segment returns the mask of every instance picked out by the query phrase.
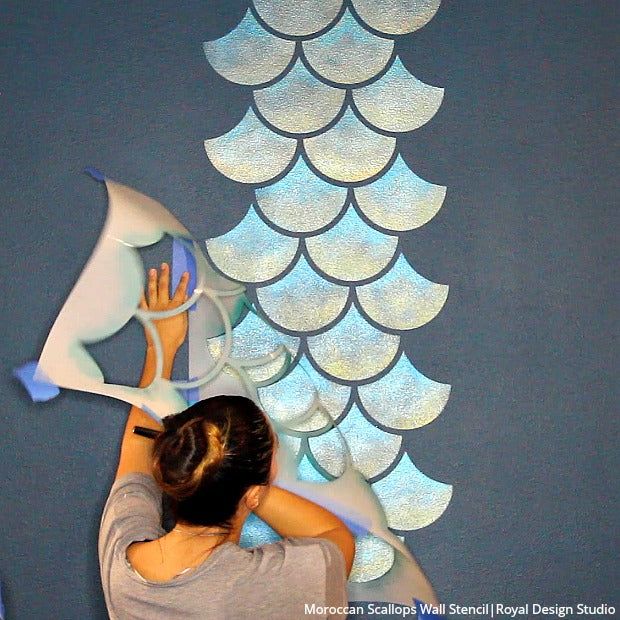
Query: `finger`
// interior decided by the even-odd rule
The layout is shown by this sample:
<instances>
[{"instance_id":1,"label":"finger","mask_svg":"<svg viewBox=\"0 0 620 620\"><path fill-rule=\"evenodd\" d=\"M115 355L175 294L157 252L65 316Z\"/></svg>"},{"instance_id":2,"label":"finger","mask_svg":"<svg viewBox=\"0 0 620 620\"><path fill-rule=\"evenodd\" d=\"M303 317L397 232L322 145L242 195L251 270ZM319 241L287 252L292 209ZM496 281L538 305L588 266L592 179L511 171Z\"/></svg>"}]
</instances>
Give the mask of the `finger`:
<instances>
[{"instance_id":1,"label":"finger","mask_svg":"<svg viewBox=\"0 0 620 620\"><path fill-rule=\"evenodd\" d=\"M143 310L148 310L148 308L144 292L142 292L139 304L139 308Z\"/></svg>"},{"instance_id":2,"label":"finger","mask_svg":"<svg viewBox=\"0 0 620 620\"><path fill-rule=\"evenodd\" d=\"M157 302L157 270L153 268L149 270L148 287L148 305L151 307L155 306Z\"/></svg>"},{"instance_id":3,"label":"finger","mask_svg":"<svg viewBox=\"0 0 620 620\"><path fill-rule=\"evenodd\" d=\"M161 303L169 301L169 266L165 262L161 264L161 271L159 279L158 294L158 301Z\"/></svg>"},{"instance_id":4,"label":"finger","mask_svg":"<svg viewBox=\"0 0 620 620\"><path fill-rule=\"evenodd\" d=\"M187 288L189 281L189 274L187 271L182 274L179 283L173 297L173 302L181 302L187 300Z\"/></svg>"}]
</instances>

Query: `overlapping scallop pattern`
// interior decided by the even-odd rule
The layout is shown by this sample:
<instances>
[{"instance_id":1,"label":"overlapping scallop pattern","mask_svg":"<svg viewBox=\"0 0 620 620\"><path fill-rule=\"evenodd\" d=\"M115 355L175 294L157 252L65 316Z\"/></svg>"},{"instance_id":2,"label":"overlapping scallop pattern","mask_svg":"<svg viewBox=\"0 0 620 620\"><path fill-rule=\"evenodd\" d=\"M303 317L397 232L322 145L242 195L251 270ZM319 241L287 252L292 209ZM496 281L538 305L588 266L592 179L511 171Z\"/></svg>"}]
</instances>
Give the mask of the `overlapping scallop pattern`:
<instances>
[{"instance_id":1,"label":"overlapping scallop pattern","mask_svg":"<svg viewBox=\"0 0 620 620\"><path fill-rule=\"evenodd\" d=\"M232 82L247 85L256 85L268 82L277 77L288 65L292 60L295 49L295 43L273 35L263 28L248 9L240 23L229 33L221 38L203 43L203 48L207 59L213 68L221 75Z\"/></svg>"},{"instance_id":2,"label":"overlapping scallop pattern","mask_svg":"<svg viewBox=\"0 0 620 620\"><path fill-rule=\"evenodd\" d=\"M292 270L275 283L257 289L257 298L262 308L271 319L279 325L291 331L302 332L316 331L334 321L345 307L349 293L348 287L335 284L324 279L311 268L304 257L300 256L299 260Z\"/></svg>"},{"instance_id":3,"label":"overlapping scallop pattern","mask_svg":"<svg viewBox=\"0 0 620 620\"><path fill-rule=\"evenodd\" d=\"M450 394L450 385L436 382L430 379L417 370L403 353L398 361L388 373L374 382L358 386L357 390L360 401L366 412L381 424L394 429L408 430L421 427L433 421L444 409Z\"/></svg>"},{"instance_id":4,"label":"overlapping scallop pattern","mask_svg":"<svg viewBox=\"0 0 620 620\"><path fill-rule=\"evenodd\" d=\"M311 163L324 175L336 181L351 183L355 183L367 180L381 172L391 160L396 144L396 138L375 133L361 122L349 108L333 127L321 134L304 139L304 148Z\"/></svg>"},{"instance_id":5,"label":"overlapping scallop pattern","mask_svg":"<svg viewBox=\"0 0 620 620\"><path fill-rule=\"evenodd\" d=\"M389 271L381 277L367 284L356 287L356 293L361 307L368 316L378 323L385 327L396 330L408 330L417 328L429 322L438 314L446 301L449 287L431 282L416 272L407 261L405 257L401 255Z\"/></svg>"},{"instance_id":6,"label":"overlapping scallop pattern","mask_svg":"<svg viewBox=\"0 0 620 620\"><path fill-rule=\"evenodd\" d=\"M308 62L317 73L327 80L337 84L350 85L361 83L373 78L385 68L393 53L394 43L391 39L378 37L362 27L347 8L337 23L325 33L319 37L303 41L303 51Z\"/></svg>"},{"instance_id":7,"label":"overlapping scallop pattern","mask_svg":"<svg viewBox=\"0 0 620 620\"><path fill-rule=\"evenodd\" d=\"M323 371L334 378L352 382L366 380L378 374L390 365L398 351L400 339L398 335L384 333L369 324L352 305L342 319L327 331L316 335L307 337L308 349L313 360ZM364 355L360 355L360 351L364 351Z\"/></svg>"},{"instance_id":8,"label":"overlapping scallop pattern","mask_svg":"<svg viewBox=\"0 0 620 620\"><path fill-rule=\"evenodd\" d=\"M399 154L391 166L381 177L366 185L356 187L354 191L357 203L363 213L372 221L383 228L395 231L405 231L420 227L432 219L442 206L446 193L446 187L430 183L424 180L411 171Z\"/></svg>"},{"instance_id":9,"label":"overlapping scallop pattern","mask_svg":"<svg viewBox=\"0 0 620 620\"><path fill-rule=\"evenodd\" d=\"M275 127L285 132L297 134L305 134L315 132L323 128L335 118L342 108L346 91L322 83L306 69L301 59L298 59L292 69L280 80L268 87L254 92L254 98L258 109L264 118Z\"/></svg>"},{"instance_id":10,"label":"overlapping scallop pattern","mask_svg":"<svg viewBox=\"0 0 620 620\"><path fill-rule=\"evenodd\" d=\"M443 89L423 83L408 72L397 57L388 71L379 79L368 85L353 91L353 97L356 107L366 120L375 126L389 132L405 132L414 130L424 125L435 115L441 104L443 96Z\"/></svg>"},{"instance_id":11,"label":"overlapping scallop pattern","mask_svg":"<svg viewBox=\"0 0 620 620\"><path fill-rule=\"evenodd\" d=\"M371 27L386 34L399 35L412 32L422 27L430 21L438 10L441 0L352 0L354 8L360 17Z\"/></svg>"},{"instance_id":12,"label":"overlapping scallop pattern","mask_svg":"<svg viewBox=\"0 0 620 620\"><path fill-rule=\"evenodd\" d=\"M306 233L313 232L326 226L343 210L347 196L347 188L333 185L317 177L307 166L304 159L300 157L290 171L280 180L270 185L255 190L258 206L265 216L278 227L296 233Z\"/></svg>"},{"instance_id":13,"label":"overlapping scallop pattern","mask_svg":"<svg viewBox=\"0 0 620 620\"><path fill-rule=\"evenodd\" d=\"M296 254L299 242L296 238L285 236L275 231L265 224L256 213L254 207L250 206L246 215L236 227L223 235L206 240L206 244L209 256L215 265L224 273L234 279L245 282L261 282L277 277L291 263Z\"/></svg>"},{"instance_id":14,"label":"overlapping scallop pattern","mask_svg":"<svg viewBox=\"0 0 620 620\"><path fill-rule=\"evenodd\" d=\"M383 270L390 262L394 256L398 243L398 237L382 233L368 226L357 214L351 206L342 218L331 228L319 235L305 238L305 242L309 258L326 274L344 282L357 282L374 276Z\"/></svg>"},{"instance_id":15,"label":"overlapping scallop pattern","mask_svg":"<svg viewBox=\"0 0 620 620\"><path fill-rule=\"evenodd\" d=\"M228 132L221 136L204 140L204 147L211 162L218 171L229 178L242 183L263 183L272 179L282 173L294 156L297 146L297 140L276 134L262 124L250 107L242 120Z\"/></svg>"},{"instance_id":16,"label":"overlapping scallop pattern","mask_svg":"<svg viewBox=\"0 0 620 620\"><path fill-rule=\"evenodd\" d=\"M387 573L393 564L394 560L394 548L384 540L370 534L356 537L354 562L352 568L349 578L350 581L361 583L365 582L378 578Z\"/></svg>"},{"instance_id":17,"label":"overlapping scallop pattern","mask_svg":"<svg viewBox=\"0 0 620 620\"><path fill-rule=\"evenodd\" d=\"M261 18L272 28L286 35L299 37L313 35L329 25L337 16L343 0L254 0L253 4Z\"/></svg>"}]
</instances>

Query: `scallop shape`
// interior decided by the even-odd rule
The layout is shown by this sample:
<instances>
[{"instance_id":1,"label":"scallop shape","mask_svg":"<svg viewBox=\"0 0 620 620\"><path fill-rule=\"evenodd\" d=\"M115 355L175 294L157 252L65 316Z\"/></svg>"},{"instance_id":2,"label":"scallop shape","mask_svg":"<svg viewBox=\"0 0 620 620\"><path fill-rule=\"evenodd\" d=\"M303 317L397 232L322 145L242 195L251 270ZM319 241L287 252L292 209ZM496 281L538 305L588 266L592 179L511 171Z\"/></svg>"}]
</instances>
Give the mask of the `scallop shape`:
<instances>
[{"instance_id":1,"label":"scallop shape","mask_svg":"<svg viewBox=\"0 0 620 620\"><path fill-rule=\"evenodd\" d=\"M345 396L344 404L338 403L334 411L328 411L324 403L325 391L323 378L320 387L315 378L320 376L314 370L312 376L306 371L306 366L310 366L306 361L304 365L301 360L293 370L282 379L274 384L264 388L259 389L259 395L264 409L272 419L290 430L300 432L307 432L332 427L334 418L341 412L348 400L348 393L351 389L344 386L336 386L345 390L346 394L340 394L340 401ZM335 390L330 386L327 391L328 395Z\"/></svg>"},{"instance_id":2,"label":"scallop shape","mask_svg":"<svg viewBox=\"0 0 620 620\"><path fill-rule=\"evenodd\" d=\"M325 85L308 72L301 60L297 60L295 65L288 74L271 86L254 92L254 97L257 107L266 120L279 129L286 132L298 134L312 133L319 130L332 121L342 108L345 96L345 90Z\"/></svg>"},{"instance_id":3,"label":"scallop shape","mask_svg":"<svg viewBox=\"0 0 620 620\"><path fill-rule=\"evenodd\" d=\"M242 527L239 542L240 548L252 548L261 545L269 544L282 539L271 527L252 512L250 512Z\"/></svg>"},{"instance_id":4,"label":"scallop shape","mask_svg":"<svg viewBox=\"0 0 620 620\"><path fill-rule=\"evenodd\" d=\"M305 239L306 247L309 255L316 265L325 273L342 281L354 282L366 279L375 275L387 266L392 259L397 248L398 238L394 236L384 234L368 226L357 214L354 209L350 208L334 227L319 235Z\"/></svg>"},{"instance_id":5,"label":"scallop shape","mask_svg":"<svg viewBox=\"0 0 620 620\"><path fill-rule=\"evenodd\" d=\"M292 1L272 0L254 0L254 5L261 18L273 29L290 36L309 36L323 29L335 19L342 4L342 0L296 0Z\"/></svg>"},{"instance_id":6,"label":"scallop shape","mask_svg":"<svg viewBox=\"0 0 620 620\"><path fill-rule=\"evenodd\" d=\"M317 470L308 459L306 455L304 455L298 465L297 472L297 476L298 480L321 483L327 482L329 480L321 474Z\"/></svg>"},{"instance_id":7,"label":"scallop shape","mask_svg":"<svg viewBox=\"0 0 620 620\"><path fill-rule=\"evenodd\" d=\"M328 225L343 209L347 195L347 188L333 185L317 177L308 167L303 158L299 158L292 169L282 179L271 185L256 189L255 193L258 206L268 219L281 228L297 233L306 233L315 231Z\"/></svg>"},{"instance_id":8,"label":"scallop shape","mask_svg":"<svg viewBox=\"0 0 620 620\"><path fill-rule=\"evenodd\" d=\"M399 154L393 164L380 178L367 185L356 187L354 191L358 206L367 217L379 226L389 230L400 231L410 230L421 226L433 218L441 207L446 195L446 187L430 183L420 178L411 171Z\"/></svg>"},{"instance_id":9,"label":"scallop shape","mask_svg":"<svg viewBox=\"0 0 620 620\"><path fill-rule=\"evenodd\" d=\"M361 403L367 413L384 426L401 430L407 430L421 427L433 421L442 411L448 401L451 389L450 385L436 382L426 377L415 368L404 353L393 368L385 375L373 383L358 386L358 392Z\"/></svg>"},{"instance_id":10,"label":"scallop shape","mask_svg":"<svg viewBox=\"0 0 620 620\"><path fill-rule=\"evenodd\" d=\"M294 456L297 456L299 452L301 444L301 439L297 437L292 436L285 433L278 433L279 441L281 445L286 445L286 446Z\"/></svg>"},{"instance_id":11,"label":"scallop shape","mask_svg":"<svg viewBox=\"0 0 620 620\"><path fill-rule=\"evenodd\" d=\"M278 281L268 286L257 289L257 298L262 308L273 321L288 330L302 332L314 331L323 327L335 320L345 307L349 292L348 287L340 286L325 280L312 270L302 255L294 268Z\"/></svg>"},{"instance_id":12,"label":"scallop shape","mask_svg":"<svg viewBox=\"0 0 620 620\"><path fill-rule=\"evenodd\" d=\"M356 107L366 120L375 126L386 131L395 132L405 132L414 130L426 124L436 113L442 102L444 90L424 83L409 73L400 60L397 58L386 74L376 81L353 92L353 97Z\"/></svg>"},{"instance_id":13,"label":"scallop shape","mask_svg":"<svg viewBox=\"0 0 620 620\"><path fill-rule=\"evenodd\" d=\"M366 478L371 478L378 475L390 466L398 455L402 440L401 436L385 432L372 424L365 418L356 405L354 405L338 425L338 429L332 429L321 435L308 438L309 447L316 460L326 471L335 476L340 475L344 470L346 466L345 454L342 449L342 441L339 432L343 435L345 441L349 448L354 466Z\"/></svg>"},{"instance_id":14,"label":"scallop shape","mask_svg":"<svg viewBox=\"0 0 620 620\"><path fill-rule=\"evenodd\" d=\"M404 530L420 529L429 525L439 518L449 504L452 494L452 486L447 484L436 481L428 477L416 468L407 454L404 454L399 463L387 476L371 485L379 500L384 507L389 527Z\"/></svg>"},{"instance_id":15,"label":"scallop shape","mask_svg":"<svg viewBox=\"0 0 620 620\"><path fill-rule=\"evenodd\" d=\"M437 315L445 303L448 295L449 286L434 283L424 278L414 270L402 254L389 271L380 278L368 284L360 286L355 290L361 306L368 316L380 324L388 328L398 330L407 330L417 328L427 323Z\"/></svg>"},{"instance_id":16,"label":"scallop shape","mask_svg":"<svg viewBox=\"0 0 620 620\"><path fill-rule=\"evenodd\" d=\"M279 75L288 65L292 58L295 51L295 43L278 37L271 34L262 28L248 9L240 23L230 32L221 38L203 43L204 52L208 61L217 72L231 82L247 85L256 85L270 81Z\"/></svg>"},{"instance_id":17,"label":"scallop shape","mask_svg":"<svg viewBox=\"0 0 620 620\"><path fill-rule=\"evenodd\" d=\"M380 577L386 573L392 567L394 560L394 548L387 542L371 534L367 534L362 536L358 536L355 541L355 552L353 566L349 577L349 581L361 583Z\"/></svg>"},{"instance_id":18,"label":"scallop shape","mask_svg":"<svg viewBox=\"0 0 620 620\"><path fill-rule=\"evenodd\" d=\"M376 375L387 367L393 360L398 350L400 340L399 336L382 332L367 323L353 305L342 320L326 332L307 338L309 353L320 368L333 377L347 381L357 381L367 379Z\"/></svg>"},{"instance_id":19,"label":"scallop shape","mask_svg":"<svg viewBox=\"0 0 620 620\"><path fill-rule=\"evenodd\" d=\"M295 238L285 236L269 228L258 216L254 209L251 205L248 212L241 222L230 231L218 237L206 240L206 244L209 256L213 262L222 272L236 280L247 282L260 282L274 278L282 272L291 262L296 254L299 241Z\"/></svg>"},{"instance_id":20,"label":"scallop shape","mask_svg":"<svg viewBox=\"0 0 620 620\"><path fill-rule=\"evenodd\" d=\"M370 26L378 31L393 35L398 35L412 32L421 28L432 19L439 7L441 0L352 0L357 14Z\"/></svg>"},{"instance_id":21,"label":"scallop shape","mask_svg":"<svg viewBox=\"0 0 620 620\"><path fill-rule=\"evenodd\" d=\"M360 83L372 78L384 69L392 55L394 44L392 40L381 38L369 32L362 27L347 8L336 25L319 37L303 42L303 49L306 59L315 71L328 80L335 83L348 85Z\"/></svg>"},{"instance_id":22,"label":"scallop shape","mask_svg":"<svg viewBox=\"0 0 620 620\"><path fill-rule=\"evenodd\" d=\"M310 161L321 173L334 180L351 183L363 181L379 173L389 162L393 154L396 144L396 138L377 134L363 124L349 108L345 113L335 126L321 134L304 139L304 147Z\"/></svg>"},{"instance_id":23,"label":"scallop shape","mask_svg":"<svg viewBox=\"0 0 620 620\"><path fill-rule=\"evenodd\" d=\"M296 140L278 135L263 125L250 108L242 120L232 129L221 136L204 140L204 146L209 159L213 165L220 173L233 180L244 183L262 183L272 179L283 172L294 156L297 146Z\"/></svg>"}]
</instances>

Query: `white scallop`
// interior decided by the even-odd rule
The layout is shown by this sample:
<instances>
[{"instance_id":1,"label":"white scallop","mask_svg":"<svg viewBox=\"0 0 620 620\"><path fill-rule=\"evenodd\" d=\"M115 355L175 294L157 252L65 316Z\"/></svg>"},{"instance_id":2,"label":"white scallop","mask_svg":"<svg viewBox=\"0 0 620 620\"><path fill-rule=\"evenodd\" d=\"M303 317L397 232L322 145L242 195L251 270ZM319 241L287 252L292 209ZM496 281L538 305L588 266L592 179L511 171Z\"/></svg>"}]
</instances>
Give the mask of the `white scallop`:
<instances>
[{"instance_id":1,"label":"white scallop","mask_svg":"<svg viewBox=\"0 0 620 620\"><path fill-rule=\"evenodd\" d=\"M233 129L219 137L204 140L204 146L210 161L217 170L229 178L242 183L262 183L272 179L283 172L294 156L297 146L297 140L278 135L263 125L256 116L250 107L245 116Z\"/></svg>"},{"instance_id":2,"label":"white scallop","mask_svg":"<svg viewBox=\"0 0 620 620\"><path fill-rule=\"evenodd\" d=\"M375 382L358 386L358 392L360 401L366 412L382 425L401 430L407 430L421 427L433 421L442 411L448 401L451 389L450 385L433 381L418 371L403 353L399 360L389 372Z\"/></svg>"},{"instance_id":3,"label":"white scallop","mask_svg":"<svg viewBox=\"0 0 620 620\"><path fill-rule=\"evenodd\" d=\"M332 121L342 108L345 96L345 90L325 85L308 72L302 61L298 59L292 70L277 82L267 88L254 91L254 98L258 108L267 121L282 131L298 134L312 133L319 130Z\"/></svg>"},{"instance_id":4,"label":"white scallop","mask_svg":"<svg viewBox=\"0 0 620 620\"><path fill-rule=\"evenodd\" d=\"M389 230L400 231L410 230L421 226L429 221L440 210L446 195L446 187L429 183L412 172L399 154L390 168L380 177L371 183L363 186L356 187L354 191L358 206L367 217L379 226Z\"/></svg>"},{"instance_id":5,"label":"white scallop","mask_svg":"<svg viewBox=\"0 0 620 620\"><path fill-rule=\"evenodd\" d=\"M364 125L348 108L343 116L334 127L319 135L307 138L303 141L305 150L311 162L321 173L334 180L351 183L363 181L379 173L389 162L394 152L396 141L395 137L386 136L376 133Z\"/></svg>"},{"instance_id":6,"label":"white scallop","mask_svg":"<svg viewBox=\"0 0 620 620\"><path fill-rule=\"evenodd\" d=\"M308 36L320 31L335 19L342 4L342 0L254 0L254 6L262 19L275 30L290 36Z\"/></svg>"},{"instance_id":7,"label":"white scallop","mask_svg":"<svg viewBox=\"0 0 620 620\"><path fill-rule=\"evenodd\" d=\"M414 270L402 254L389 271L380 278L368 284L360 286L355 290L361 306L368 316L380 324L388 328L398 330L407 330L417 328L427 323L437 315L445 303L448 295L449 286L434 283L423 277Z\"/></svg>"},{"instance_id":8,"label":"white scallop","mask_svg":"<svg viewBox=\"0 0 620 620\"><path fill-rule=\"evenodd\" d=\"M373 377L386 368L393 360L398 350L400 340L399 336L382 332L367 323L353 305L348 312L335 326L323 333L307 338L309 353L318 366L330 376L347 381L359 381Z\"/></svg>"},{"instance_id":9,"label":"white scallop","mask_svg":"<svg viewBox=\"0 0 620 620\"><path fill-rule=\"evenodd\" d=\"M368 226L357 214L353 208L349 208L345 214L333 227L321 234L305 239L306 248L310 257L323 272L342 281L349 282L354 282L366 279L375 275L385 268L393 258L398 242L398 237L384 234Z\"/></svg>"},{"instance_id":10,"label":"white scallop","mask_svg":"<svg viewBox=\"0 0 620 620\"><path fill-rule=\"evenodd\" d=\"M255 193L258 206L268 219L281 228L294 232L301 233L312 232L329 224L343 209L347 195L347 189L326 182L315 175L307 166L304 159L300 157L290 171L282 179L271 185L256 189Z\"/></svg>"},{"instance_id":11,"label":"white scallop","mask_svg":"<svg viewBox=\"0 0 620 620\"><path fill-rule=\"evenodd\" d=\"M348 287L337 285L321 278L308 264L304 257L301 255L296 265L283 278L272 284L257 289L257 298L262 308L271 319L279 325L291 331L305 332L314 331L323 327L335 320L345 307L349 292Z\"/></svg>"},{"instance_id":12,"label":"white scallop","mask_svg":"<svg viewBox=\"0 0 620 620\"><path fill-rule=\"evenodd\" d=\"M349 576L349 581L358 583L365 582L378 578L388 572L394 561L394 548L387 542L371 534L356 537L355 544L355 551L354 560L351 572Z\"/></svg>"},{"instance_id":13,"label":"white scallop","mask_svg":"<svg viewBox=\"0 0 620 620\"><path fill-rule=\"evenodd\" d=\"M428 477L416 468L407 454L404 454L399 463L388 475L371 485L379 500L384 507L389 527L402 530L420 529L436 521L443 513L449 504L452 494L452 486L434 480Z\"/></svg>"},{"instance_id":14,"label":"white scallop","mask_svg":"<svg viewBox=\"0 0 620 620\"><path fill-rule=\"evenodd\" d=\"M210 259L224 273L233 279L245 282L260 282L271 279L277 276L291 263L297 251L298 239L283 235L269 228L258 216L251 205L246 215L240 223L230 231L218 237L206 240L206 245Z\"/></svg>"},{"instance_id":15,"label":"white scallop","mask_svg":"<svg viewBox=\"0 0 620 620\"><path fill-rule=\"evenodd\" d=\"M203 43L203 48L207 59L213 68L221 75L230 81L240 84L249 85L256 85L270 81L280 74L288 65L292 58L295 50L295 43L278 37L271 34L262 28L249 9L240 23L230 32L221 38Z\"/></svg>"},{"instance_id":16,"label":"white scallop","mask_svg":"<svg viewBox=\"0 0 620 620\"><path fill-rule=\"evenodd\" d=\"M397 57L388 72L378 80L353 92L353 97L356 107L366 120L375 126L386 131L395 132L405 132L414 130L426 124L436 113L442 102L444 90L424 83L409 73Z\"/></svg>"},{"instance_id":17,"label":"white scallop","mask_svg":"<svg viewBox=\"0 0 620 620\"><path fill-rule=\"evenodd\" d=\"M360 17L371 27L387 34L398 35L412 32L421 28L432 19L439 7L441 0L352 0L354 8Z\"/></svg>"},{"instance_id":18,"label":"white scallop","mask_svg":"<svg viewBox=\"0 0 620 620\"><path fill-rule=\"evenodd\" d=\"M338 430L332 429L323 434L308 438L308 444L313 455L321 466L332 475L337 476L343 472L346 465L345 454L342 448L342 441L339 430L349 448L354 466L366 478L371 478L381 473L390 466L398 454L402 440L401 436L385 432L372 424L365 418L356 405L353 405L342 421L338 425Z\"/></svg>"},{"instance_id":19,"label":"white scallop","mask_svg":"<svg viewBox=\"0 0 620 620\"><path fill-rule=\"evenodd\" d=\"M335 83L348 85L360 83L370 79L383 70L391 57L394 45L394 41L379 37L365 30L352 15L347 8L338 23L325 33L319 37L303 42L303 50L306 58L314 70L328 80Z\"/></svg>"}]
</instances>

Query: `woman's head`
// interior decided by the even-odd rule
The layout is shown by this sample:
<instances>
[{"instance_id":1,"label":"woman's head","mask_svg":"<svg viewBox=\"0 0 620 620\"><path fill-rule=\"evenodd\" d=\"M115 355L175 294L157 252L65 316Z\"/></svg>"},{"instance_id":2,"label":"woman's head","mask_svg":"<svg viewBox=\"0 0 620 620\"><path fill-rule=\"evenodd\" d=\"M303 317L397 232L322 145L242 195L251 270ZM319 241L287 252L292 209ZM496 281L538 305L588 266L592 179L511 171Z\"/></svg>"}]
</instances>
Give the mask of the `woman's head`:
<instances>
[{"instance_id":1,"label":"woman's head","mask_svg":"<svg viewBox=\"0 0 620 620\"><path fill-rule=\"evenodd\" d=\"M275 434L266 416L252 400L239 396L217 396L198 402L181 413L164 419L164 431L156 438L153 451L153 475L162 489L172 500L173 509L177 519L197 525L231 527L240 502L250 487L267 484L271 481Z\"/></svg>"}]
</instances>

